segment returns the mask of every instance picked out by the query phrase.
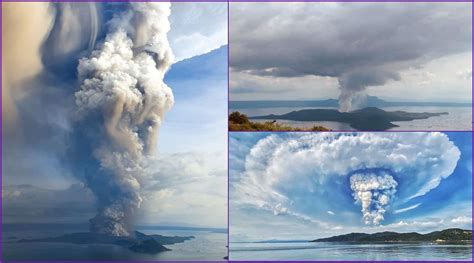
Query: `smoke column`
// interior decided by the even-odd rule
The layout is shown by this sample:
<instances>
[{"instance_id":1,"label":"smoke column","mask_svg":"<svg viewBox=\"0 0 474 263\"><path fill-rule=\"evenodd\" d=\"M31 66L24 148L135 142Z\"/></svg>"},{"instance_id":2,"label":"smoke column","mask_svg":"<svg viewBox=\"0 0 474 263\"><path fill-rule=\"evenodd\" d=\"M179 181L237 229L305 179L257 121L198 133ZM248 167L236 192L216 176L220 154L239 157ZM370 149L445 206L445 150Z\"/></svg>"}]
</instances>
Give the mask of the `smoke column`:
<instances>
[{"instance_id":1,"label":"smoke column","mask_svg":"<svg viewBox=\"0 0 474 263\"><path fill-rule=\"evenodd\" d=\"M354 100L357 99L357 95L361 92L372 86L379 86L384 85L387 81L392 80L401 80L399 73L395 69L389 70L384 70L373 68L367 69L360 69L340 75L338 78L340 92L339 99L339 110L342 112L347 112L354 109L353 104Z\"/></svg>"},{"instance_id":2,"label":"smoke column","mask_svg":"<svg viewBox=\"0 0 474 263\"><path fill-rule=\"evenodd\" d=\"M77 155L76 159L84 172L81 177L96 196L98 204L98 213L90 222L90 231L116 236L129 236L134 213L143 201L140 192L140 179L147 156L152 153L165 112L171 108L174 101L172 91L163 81L164 75L173 61L173 55L166 35L170 28L168 18L170 14L170 3L129 3L130 8L116 15L108 22L109 28L104 43L87 58L80 59L78 67L78 78L81 89L75 93L77 134L75 134L74 150Z\"/></svg>"},{"instance_id":3,"label":"smoke column","mask_svg":"<svg viewBox=\"0 0 474 263\"><path fill-rule=\"evenodd\" d=\"M232 149L243 148L230 153L230 157L238 164L229 168L235 181L232 185L231 198L235 203L265 210L276 215L284 214L301 218L311 218L324 221L328 210L342 216L355 205L361 212L361 224L375 226L383 224L386 216L395 213L392 208L409 206L414 198L423 196L440 185L442 181L452 175L460 160L461 152L446 134L434 132L390 133L304 133L268 134L251 142L246 135L232 135L230 143ZM304 205L295 204L295 200L300 200Z\"/></svg>"},{"instance_id":4,"label":"smoke column","mask_svg":"<svg viewBox=\"0 0 474 263\"><path fill-rule=\"evenodd\" d=\"M382 171L380 174L368 173L370 174L355 174L350 177L350 184L351 188L354 192L353 194L355 201L361 203L362 208L361 211L363 215L364 223L378 225L384 218L384 214L386 211L386 207L390 202L396 192L397 183L392 176Z\"/></svg>"}]
</instances>

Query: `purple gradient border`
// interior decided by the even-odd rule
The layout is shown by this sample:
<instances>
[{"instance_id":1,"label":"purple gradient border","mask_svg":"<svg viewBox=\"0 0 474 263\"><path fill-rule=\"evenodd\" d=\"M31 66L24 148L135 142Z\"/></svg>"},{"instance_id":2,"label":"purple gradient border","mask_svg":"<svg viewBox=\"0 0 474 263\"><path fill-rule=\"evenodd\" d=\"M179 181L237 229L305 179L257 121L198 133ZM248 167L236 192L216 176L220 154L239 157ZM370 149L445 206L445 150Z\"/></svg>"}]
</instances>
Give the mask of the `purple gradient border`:
<instances>
[{"instance_id":1,"label":"purple gradient border","mask_svg":"<svg viewBox=\"0 0 474 263\"><path fill-rule=\"evenodd\" d=\"M228 102L229 100L230 74L229 69L230 47L230 32L229 28L230 20L230 3L249 2L275 2L279 3L290 2L339 2L354 3L358 2L375 3L414 3L418 2L431 3L448 3L452 2L465 3L472 3L474 0L428 0L422 1L416 0L412 1L408 0L400 0L396 1L390 0L331 0L309 1L273 0L201 0L172 0L168 1L160 0L150 1L153 2L191 3L212 3L227 2L228 26L228 52L228 69L227 73L228 87ZM92 263L115 262L119 263L138 262L166 262L170 263L193 262L225 262L226 260L206 261L183 260L177 261L111 261L103 260L99 261L89 260L81 260L67 261L63 260L47 261L21 261L3 260L3 237L2 233L3 221L3 201L1 196L0 199L0 226L0 263L5 262L30 263L33 262L39 263L54 262L58 263L67 262L85 263L87 262ZM142 0L112 0L108 1L100 0L36 0L25 0L21 1L7 0L1 0L2 2L145 2ZM256 263L277 262L292 262L296 263L301 262L346 262L350 263L361 262L369 262L367 261L292 261L283 260L253 261L227 260L228 262ZM0 187L3 193L3 120L0 124L0 133L2 138L0 145L2 148L0 155L2 159L0 163ZM229 195L230 185L228 181L227 189L228 193L227 202L228 232L227 242L229 246L230 236L230 220ZM442 262L446 263L455 262L473 262L471 261L437 261L428 260L424 261L371 261L374 262L413 262L417 263L432 262ZM1 81L3 86L3 58L0 67L2 70ZM471 132L471 136L473 140L472 131L441 131L444 132ZM230 131L228 131L228 135L227 148L229 148L229 139ZM417 132L415 131L390 131L393 132ZM3 53L3 40L0 44ZM0 11L3 11L3 3L0 7ZM2 94L0 94L1 99L0 106L3 100ZM3 18L0 23L3 29ZM474 116L474 108L470 107ZM345 132L343 131L327 131L330 132ZM474 11L474 8L471 4L471 11ZM229 248L226 256L229 258ZM474 148L474 139L471 146ZM474 100L474 94L472 94L472 100ZM429 131L417 131L420 132L431 132ZM229 168L229 157L227 163ZM471 125L474 127L474 120ZM377 132L387 132L385 131L374 131ZM473 83L471 79L471 89ZM474 190L474 181L472 187ZM345 131L348 132L356 132L354 131ZM472 226L474 229L474 221ZM0 54L1 59L3 54ZM472 243L474 245L474 238ZM472 58L474 59L474 54Z\"/></svg>"}]
</instances>

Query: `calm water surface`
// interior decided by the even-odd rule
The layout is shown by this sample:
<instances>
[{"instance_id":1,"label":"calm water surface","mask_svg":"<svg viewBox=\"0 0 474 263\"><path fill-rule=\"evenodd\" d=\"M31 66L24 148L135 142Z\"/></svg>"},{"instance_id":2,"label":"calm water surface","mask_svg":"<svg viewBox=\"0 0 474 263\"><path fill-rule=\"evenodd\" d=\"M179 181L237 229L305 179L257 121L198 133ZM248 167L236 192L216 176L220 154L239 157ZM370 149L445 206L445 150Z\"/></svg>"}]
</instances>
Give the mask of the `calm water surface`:
<instances>
[{"instance_id":1,"label":"calm water surface","mask_svg":"<svg viewBox=\"0 0 474 263\"><path fill-rule=\"evenodd\" d=\"M207 231L173 230L138 230L147 234L156 234L172 236L195 236L195 238L181 243L165 246L173 250L152 255L135 253L125 248L113 245L100 245L96 244L86 245L81 245L62 243L16 243L20 238L35 238L59 236L68 233L88 231L85 229L63 229L59 227L55 230L50 228L46 229L15 229L13 230L3 227L3 234L2 251L4 260L136 260L148 260L152 261L161 260L222 260L227 254L227 234Z\"/></svg>"},{"instance_id":2,"label":"calm water surface","mask_svg":"<svg viewBox=\"0 0 474 263\"><path fill-rule=\"evenodd\" d=\"M467 131L472 129L472 112L470 107L387 107L382 110L389 111L425 112L435 113L444 112L448 112L448 115L444 115L418 120L399 122L393 122L393 124L400 126L389 130L452 130ZM345 123L333 122L314 122L283 120L278 120L279 123L291 126L297 128L310 128L314 126L322 126L334 130L345 130L343 131L356 130ZM274 108L246 108L244 109L230 108L230 112L234 111L238 111L249 116L258 116L272 114L278 115L309 108L297 107L276 107ZM337 108L319 107L317 109L335 109ZM272 121L270 120L253 120L259 122Z\"/></svg>"},{"instance_id":3,"label":"calm water surface","mask_svg":"<svg viewBox=\"0 0 474 263\"><path fill-rule=\"evenodd\" d=\"M337 243L325 243L300 242L296 243L230 243L230 259L233 260L379 260L472 260L472 245L468 244L450 245L437 245L425 243L389 244L359 244Z\"/></svg>"}]
</instances>

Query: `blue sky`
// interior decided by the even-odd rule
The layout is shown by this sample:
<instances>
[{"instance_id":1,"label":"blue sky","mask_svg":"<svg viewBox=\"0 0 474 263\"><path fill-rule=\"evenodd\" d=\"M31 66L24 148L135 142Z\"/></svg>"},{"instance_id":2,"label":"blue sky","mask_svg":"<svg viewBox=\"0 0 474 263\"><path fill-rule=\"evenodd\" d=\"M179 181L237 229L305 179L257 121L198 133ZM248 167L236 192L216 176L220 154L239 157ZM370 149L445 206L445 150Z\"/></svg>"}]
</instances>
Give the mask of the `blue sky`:
<instances>
[{"instance_id":1,"label":"blue sky","mask_svg":"<svg viewBox=\"0 0 474 263\"><path fill-rule=\"evenodd\" d=\"M153 223L158 224L227 227L227 113L227 46L223 46L208 53L180 61L173 65L165 77L165 82L172 88L175 99L175 104L165 117L164 123L160 130L155 164L149 170L154 172L159 183L157 187L148 189L150 193L148 201L143 208L141 223Z\"/></svg>"},{"instance_id":2,"label":"blue sky","mask_svg":"<svg viewBox=\"0 0 474 263\"><path fill-rule=\"evenodd\" d=\"M452 227L471 228L472 206L472 158L471 133L384 133L366 134L332 135L323 133L310 135L301 134L231 133L230 144L230 191L231 241L239 241L278 239L308 239L352 232L405 231L427 232ZM367 178L374 174L379 177L377 184L380 189L371 189L372 197L368 212L383 216L381 222L365 224L362 206L364 199L357 199L357 188L351 184L349 179L357 173ZM396 182L395 193L388 193L381 179L383 174L389 174ZM389 203L377 208L375 194L389 196ZM363 187L371 187L375 181L366 180Z\"/></svg>"},{"instance_id":3,"label":"blue sky","mask_svg":"<svg viewBox=\"0 0 474 263\"><path fill-rule=\"evenodd\" d=\"M158 150L162 152L178 152L195 150L226 153L227 147L227 47L224 46L208 54L198 56L174 64L165 77L165 82L172 87L175 98L175 105L166 116L166 121L161 130Z\"/></svg>"}]
</instances>

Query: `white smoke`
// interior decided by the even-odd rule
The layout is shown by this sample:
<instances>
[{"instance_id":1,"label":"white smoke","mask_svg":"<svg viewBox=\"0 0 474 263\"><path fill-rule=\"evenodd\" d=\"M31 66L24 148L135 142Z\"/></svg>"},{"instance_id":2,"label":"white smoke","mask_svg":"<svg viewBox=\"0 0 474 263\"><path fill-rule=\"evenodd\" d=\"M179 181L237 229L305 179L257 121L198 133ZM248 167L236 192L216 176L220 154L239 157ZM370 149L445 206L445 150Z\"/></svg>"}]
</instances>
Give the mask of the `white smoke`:
<instances>
[{"instance_id":1,"label":"white smoke","mask_svg":"<svg viewBox=\"0 0 474 263\"><path fill-rule=\"evenodd\" d=\"M397 183L392 176L383 172L379 174L370 173L368 174L355 174L350 177L350 184L351 188L354 192L353 194L354 198L357 202L361 203L363 216L365 224L373 224L377 225L384 219L384 215L386 211L386 207L394 196L396 192Z\"/></svg>"},{"instance_id":2,"label":"white smoke","mask_svg":"<svg viewBox=\"0 0 474 263\"><path fill-rule=\"evenodd\" d=\"M102 199L97 216L91 220L91 231L119 236L129 235L131 217L142 201L139 179L142 172L142 163L148 154L152 153L156 141L158 130L162 123L165 112L171 108L174 101L172 91L163 81L164 75L173 61L173 55L167 39L167 33L170 29L168 18L170 14L170 3L138 3L130 3L131 9L115 16L109 23L110 28L103 44L88 57L80 60L78 67L78 73L81 89L75 93L79 121L100 121L99 125L91 127L87 134L97 137L98 144L93 146L93 155L98 161L103 172L86 176L87 185L92 185L102 181L107 174L109 182L99 187L91 187L94 193L98 196L112 192L116 194ZM109 187L112 189L101 189L101 187Z\"/></svg>"},{"instance_id":3,"label":"white smoke","mask_svg":"<svg viewBox=\"0 0 474 263\"><path fill-rule=\"evenodd\" d=\"M314 134L298 133L270 134L259 140L240 157L236 157L231 151L230 158L245 160L241 167L242 173L230 168L232 184L231 199L238 204L246 204L279 212L283 206L289 213L310 214L321 216L328 210L334 211L335 207L329 203L321 203L317 200L328 200L329 196L342 201L348 199L340 197L345 195L346 190L352 191L353 197L362 207L362 222L369 224L380 224L395 201L404 203L418 196L422 196L438 186L442 180L452 174L460 157L460 151L449 139L447 135L435 132L431 133L320 133ZM311 208L298 206L298 202L315 203ZM243 139L235 140L235 144L242 144Z\"/></svg>"}]
</instances>

